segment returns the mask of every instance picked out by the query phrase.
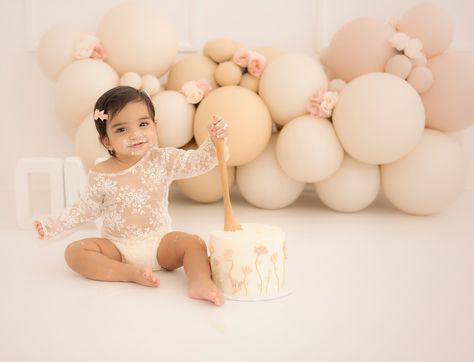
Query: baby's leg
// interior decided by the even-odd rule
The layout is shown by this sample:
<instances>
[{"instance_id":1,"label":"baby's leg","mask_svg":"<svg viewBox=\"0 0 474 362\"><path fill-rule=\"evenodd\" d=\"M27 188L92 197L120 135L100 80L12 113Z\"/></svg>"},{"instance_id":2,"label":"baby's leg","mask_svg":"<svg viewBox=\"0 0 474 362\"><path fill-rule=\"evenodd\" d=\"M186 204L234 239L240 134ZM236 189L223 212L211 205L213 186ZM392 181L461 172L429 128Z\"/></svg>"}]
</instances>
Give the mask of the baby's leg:
<instances>
[{"instance_id":1,"label":"baby's leg","mask_svg":"<svg viewBox=\"0 0 474 362\"><path fill-rule=\"evenodd\" d=\"M211 272L208 258L206 245L202 239L195 235L182 232L170 232L163 237L157 252L157 259L160 266L166 269L171 270L176 269L183 266L188 279L188 294L191 298L198 299L207 300L219 306L224 303L224 299L222 295L211 279Z\"/></svg>"},{"instance_id":2,"label":"baby's leg","mask_svg":"<svg viewBox=\"0 0 474 362\"><path fill-rule=\"evenodd\" d=\"M73 270L90 279L105 281L114 281L133 282L147 286L154 287L158 286L159 282L152 272L151 268L137 265L127 264L121 262L122 258L119 251L112 242L104 238L87 238L72 243L65 249L65 258L67 263Z\"/></svg>"}]
</instances>

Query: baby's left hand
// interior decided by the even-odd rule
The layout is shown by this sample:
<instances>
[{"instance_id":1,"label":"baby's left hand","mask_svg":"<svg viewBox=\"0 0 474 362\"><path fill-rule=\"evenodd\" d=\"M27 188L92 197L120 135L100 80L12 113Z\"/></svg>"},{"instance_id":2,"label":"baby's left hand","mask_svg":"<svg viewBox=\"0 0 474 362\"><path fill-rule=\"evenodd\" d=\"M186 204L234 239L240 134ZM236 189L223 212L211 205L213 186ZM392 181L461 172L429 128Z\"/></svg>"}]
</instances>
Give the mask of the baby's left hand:
<instances>
[{"instance_id":1,"label":"baby's left hand","mask_svg":"<svg viewBox=\"0 0 474 362\"><path fill-rule=\"evenodd\" d=\"M222 118L217 116L213 116L212 120L209 124L208 126L208 130L210 134L213 139L223 139L227 138L228 134L228 130L229 126L228 125Z\"/></svg>"}]
</instances>

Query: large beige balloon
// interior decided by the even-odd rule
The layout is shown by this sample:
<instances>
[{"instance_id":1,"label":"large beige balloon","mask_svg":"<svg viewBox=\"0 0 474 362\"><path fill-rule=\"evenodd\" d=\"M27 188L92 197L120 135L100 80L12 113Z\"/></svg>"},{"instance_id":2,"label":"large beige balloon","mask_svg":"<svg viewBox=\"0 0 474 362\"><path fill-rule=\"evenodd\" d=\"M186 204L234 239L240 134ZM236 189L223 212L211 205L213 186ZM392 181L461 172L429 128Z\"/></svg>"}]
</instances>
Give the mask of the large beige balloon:
<instances>
[{"instance_id":1,"label":"large beige balloon","mask_svg":"<svg viewBox=\"0 0 474 362\"><path fill-rule=\"evenodd\" d=\"M108 90L118 85L119 77L113 68L108 64L100 60L89 59L76 61L67 66L61 73L56 83L56 111L61 127L70 138L73 139L80 124L86 115L92 111L95 103L100 96Z\"/></svg>"},{"instance_id":2,"label":"large beige balloon","mask_svg":"<svg viewBox=\"0 0 474 362\"><path fill-rule=\"evenodd\" d=\"M397 51L387 42L395 31L391 25L386 21L380 19L366 18L359 18L347 23L340 28L333 37L329 46L326 58L327 66L331 74L332 78L340 78L348 82L358 76L369 73L376 72L382 72L387 61Z\"/></svg>"},{"instance_id":3,"label":"large beige balloon","mask_svg":"<svg viewBox=\"0 0 474 362\"><path fill-rule=\"evenodd\" d=\"M419 141L422 134L425 123L424 109L419 94L405 81L396 76L385 73L372 73L358 77L345 86L335 107L332 120L337 134L345 150L353 157L362 162L372 164L381 164L391 162L401 158L413 149Z\"/></svg>"},{"instance_id":4,"label":"large beige balloon","mask_svg":"<svg viewBox=\"0 0 474 362\"><path fill-rule=\"evenodd\" d=\"M398 161L381 166L382 187L385 194L391 203L404 212L420 215L429 215L439 212L450 204L464 189L466 174L465 162L461 146L458 141L436 130L426 129L419 144L407 155Z\"/></svg>"},{"instance_id":5,"label":"large beige balloon","mask_svg":"<svg viewBox=\"0 0 474 362\"><path fill-rule=\"evenodd\" d=\"M107 61L120 75L130 71L136 72L142 75L153 74L159 77L166 73L174 61L178 48L177 36L175 26L161 9L151 2L140 0L134 0L121 3L109 10L99 23L97 34L103 45L107 56Z\"/></svg>"},{"instance_id":6,"label":"large beige balloon","mask_svg":"<svg viewBox=\"0 0 474 362\"><path fill-rule=\"evenodd\" d=\"M452 19L446 9L434 3L422 3L412 7L403 14L398 23L398 30L405 33L411 37L421 40L423 47L422 52L429 58L442 53L449 47L453 38L454 26Z\"/></svg>"},{"instance_id":7,"label":"large beige balloon","mask_svg":"<svg viewBox=\"0 0 474 362\"><path fill-rule=\"evenodd\" d=\"M64 68L75 60L74 58L75 46L86 32L78 26L68 25L57 25L48 30L41 38L37 50L37 56L40 68L45 76L52 81L56 81L59 75Z\"/></svg>"},{"instance_id":8,"label":"large beige balloon","mask_svg":"<svg viewBox=\"0 0 474 362\"><path fill-rule=\"evenodd\" d=\"M273 134L271 139L265 151L254 160L237 168L237 182L240 192L245 199L254 206L266 209L276 209L286 207L295 201L303 191L304 183L295 180L291 178L282 170L277 161L276 156L276 146L277 134Z\"/></svg>"},{"instance_id":9,"label":"large beige balloon","mask_svg":"<svg viewBox=\"0 0 474 362\"><path fill-rule=\"evenodd\" d=\"M361 210L370 205L375 199L380 189L380 171L378 165L371 165L359 162L346 154L342 163L338 170L328 178L315 184L315 189L320 199L325 205L334 210L344 212L353 212Z\"/></svg>"},{"instance_id":10,"label":"large beige balloon","mask_svg":"<svg viewBox=\"0 0 474 362\"><path fill-rule=\"evenodd\" d=\"M175 91L161 91L151 99L155 108L155 118L157 122L157 126L158 142L161 147L181 147L187 144L193 137L193 119L195 111L195 107L187 102L184 95Z\"/></svg>"},{"instance_id":11,"label":"large beige balloon","mask_svg":"<svg viewBox=\"0 0 474 362\"><path fill-rule=\"evenodd\" d=\"M180 189L186 196L192 200L203 203L209 203L217 201L221 199L223 195L218 166L213 169L204 174L190 178L176 180L176 183ZM227 167L229 190L233 186L235 179L235 167ZM193 141L182 148L187 149L197 149L197 144Z\"/></svg>"},{"instance_id":12,"label":"large beige balloon","mask_svg":"<svg viewBox=\"0 0 474 362\"><path fill-rule=\"evenodd\" d=\"M82 122L77 131L75 138L75 143L76 151L85 169L89 170L94 167L96 158L105 158L109 157L108 153L99 140L99 135L96 129L92 113L90 113Z\"/></svg>"},{"instance_id":13,"label":"large beige balloon","mask_svg":"<svg viewBox=\"0 0 474 362\"><path fill-rule=\"evenodd\" d=\"M335 133L332 124L326 119L320 119L307 115L296 118L284 126L279 135L276 146L276 154L278 162L281 167L286 174L295 180L302 182L316 182L325 179L337 171L343 159L344 153Z\"/></svg>"},{"instance_id":14,"label":"large beige balloon","mask_svg":"<svg viewBox=\"0 0 474 362\"><path fill-rule=\"evenodd\" d=\"M267 105L271 113L273 119L277 124L282 125L297 117L307 113L306 107L309 97L316 91L322 88L327 88L328 80L321 64L316 60L306 55L297 53L290 53L277 56L271 63L266 66L260 79L259 88L259 94Z\"/></svg>"},{"instance_id":15,"label":"large beige balloon","mask_svg":"<svg viewBox=\"0 0 474 362\"><path fill-rule=\"evenodd\" d=\"M267 108L259 96L247 89L239 86L226 86L211 91L201 102L196 111L194 123L194 133L197 143L201 144L208 135L207 127L213 116L216 115L223 117L230 126L229 131L228 144L230 155L227 165L232 166L238 166L249 162L256 158L265 148L271 136L272 130L272 122L270 114Z\"/></svg>"},{"instance_id":16,"label":"large beige balloon","mask_svg":"<svg viewBox=\"0 0 474 362\"><path fill-rule=\"evenodd\" d=\"M443 131L456 131L467 127L474 123L474 103L473 99L474 91L474 55L465 53L446 53L439 56L429 59L427 67L433 72L433 84L426 92L422 94L422 98L426 113L426 121L427 127L437 129Z\"/></svg>"},{"instance_id":17,"label":"large beige balloon","mask_svg":"<svg viewBox=\"0 0 474 362\"><path fill-rule=\"evenodd\" d=\"M167 88L169 90L174 90L179 91L185 82L195 80L206 80L211 84L212 88L216 88L217 86L214 75L217 68L217 64L207 57L195 54L186 57L180 60L172 66L168 75Z\"/></svg>"}]
</instances>

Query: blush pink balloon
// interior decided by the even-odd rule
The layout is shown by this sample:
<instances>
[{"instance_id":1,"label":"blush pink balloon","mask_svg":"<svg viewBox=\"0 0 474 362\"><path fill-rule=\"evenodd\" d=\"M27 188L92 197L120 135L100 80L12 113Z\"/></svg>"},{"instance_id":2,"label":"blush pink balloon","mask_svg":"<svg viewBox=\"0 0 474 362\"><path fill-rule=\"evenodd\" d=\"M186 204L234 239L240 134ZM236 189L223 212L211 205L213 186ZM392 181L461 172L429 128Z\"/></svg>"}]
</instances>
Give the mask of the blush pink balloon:
<instances>
[{"instance_id":1,"label":"blush pink balloon","mask_svg":"<svg viewBox=\"0 0 474 362\"><path fill-rule=\"evenodd\" d=\"M421 40L423 44L422 52L429 58L442 53L449 47L453 38L453 22L448 12L442 7L433 3L425 3L414 6L405 12L399 21L398 26L398 30L405 33L411 37Z\"/></svg>"},{"instance_id":2,"label":"blush pink balloon","mask_svg":"<svg viewBox=\"0 0 474 362\"><path fill-rule=\"evenodd\" d=\"M474 121L474 55L465 53L446 53L439 56L429 59L427 66L432 71L434 81L430 89L421 95L426 114L426 127L448 132L461 130L471 125Z\"/></svg>"},{"instance_id":3,"label":"blush pink balloon","mask_svg":"<svg viewBox=\"0 0 474 362\"><path fill-rule=\"evenodd\" d=\"M327 66L333 78L340 78L347 82L361 75L374 72L383 72L385 65L389 58L395 54L396 50L389 44L388 40L395 31L391 25L387 22L382 20L371 18L359 18L347 23L340 28L333 37L328 49L327 56Z\"/></svg>"}]
</instances>

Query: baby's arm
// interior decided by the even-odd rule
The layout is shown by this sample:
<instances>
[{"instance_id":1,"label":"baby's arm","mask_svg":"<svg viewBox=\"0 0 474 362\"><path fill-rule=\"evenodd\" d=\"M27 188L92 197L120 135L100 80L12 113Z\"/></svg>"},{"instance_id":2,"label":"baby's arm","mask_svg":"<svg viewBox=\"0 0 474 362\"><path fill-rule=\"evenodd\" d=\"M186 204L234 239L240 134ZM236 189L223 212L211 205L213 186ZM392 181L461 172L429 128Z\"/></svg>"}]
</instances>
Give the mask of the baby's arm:
<instances>
[{"instance_id":1,"label":"baby's arm","mask_svg":"<svg viewBox=\"0 0 474 362\"><path fill-rule=\"evenodd\" d=\"M77 227L97 218L101 212L102 198L99 197L97 187L92 188L90 183L84 192L80 195L79 200L70 207L66 209L56 218L50 217L44 220L35 220L33 224L38 237L40 240L49 239L60 236L76 227Z\"/></svg>"},{"instance_id":2,"label":"baby's arm","mask_svg":"<svg viewBox=\"0 0 474 362\"><path fill-rule=\"evenodd\" d=\"M208 172L217 165L217 157L214 144L217 140L224 139L224 145L225 155L228 155L226 140L228 133L228 124L222 118L214 116L208 126L209 136L199 147L198 149L185 151L181 149L169 148L166 149L166 160L169 178L178 179L193 177Z\"/></svg>"}]
</instances>

